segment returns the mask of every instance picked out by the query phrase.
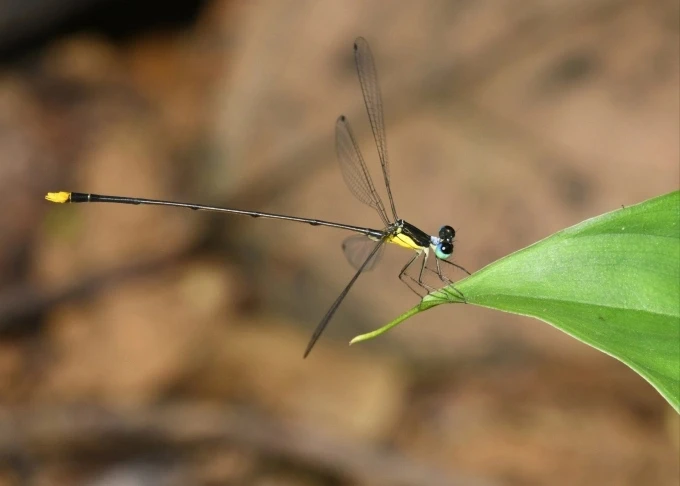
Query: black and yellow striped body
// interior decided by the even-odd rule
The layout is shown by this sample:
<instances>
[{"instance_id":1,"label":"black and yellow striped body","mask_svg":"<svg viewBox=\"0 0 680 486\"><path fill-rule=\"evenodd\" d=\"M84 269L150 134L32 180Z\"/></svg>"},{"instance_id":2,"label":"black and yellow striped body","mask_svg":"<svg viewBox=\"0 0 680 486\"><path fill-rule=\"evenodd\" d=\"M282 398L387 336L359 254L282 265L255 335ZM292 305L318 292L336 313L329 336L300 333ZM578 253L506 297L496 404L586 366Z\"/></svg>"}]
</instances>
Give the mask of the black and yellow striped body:
<instances>
[{"instance_id":1,"label":"black and yellow striped body","mask_svg":"<svg viewBox=\"0 0 680 486\"><path fill-rule=\"evenodd\" d=\"M404 248L419 251L429 248L431 244L431 236L407 222L402 220L398 220L391 235L387 238L387 242L390 243L395 244Z\"/></svg>"}]
</instances>

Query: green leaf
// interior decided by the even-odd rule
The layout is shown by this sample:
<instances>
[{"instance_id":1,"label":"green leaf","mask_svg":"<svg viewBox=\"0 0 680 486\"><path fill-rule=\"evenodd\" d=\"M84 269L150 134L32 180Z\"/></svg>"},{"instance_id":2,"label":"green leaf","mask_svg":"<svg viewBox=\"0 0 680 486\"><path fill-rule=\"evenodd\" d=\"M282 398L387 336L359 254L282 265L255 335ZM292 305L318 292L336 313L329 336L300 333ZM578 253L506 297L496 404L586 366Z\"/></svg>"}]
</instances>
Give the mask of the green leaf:
<instances>
[{"instance_id":1,"label":"green leaf","mask_svg":"<svg viewBox=\"0 0 680 486\"><path fill-rule=\"evenodd\" d=\"M680 414L680 192L676 191L644 202L587 220L495 262L456 284L454 288L463 293L467 303L538 318L627 364L657 389ZM381 329L353 338L352 343L372 338L395 326L414 314L443 303L458 303L462 301L452 285L425 296L421 303Z\"/></svg>"}]
</instances>

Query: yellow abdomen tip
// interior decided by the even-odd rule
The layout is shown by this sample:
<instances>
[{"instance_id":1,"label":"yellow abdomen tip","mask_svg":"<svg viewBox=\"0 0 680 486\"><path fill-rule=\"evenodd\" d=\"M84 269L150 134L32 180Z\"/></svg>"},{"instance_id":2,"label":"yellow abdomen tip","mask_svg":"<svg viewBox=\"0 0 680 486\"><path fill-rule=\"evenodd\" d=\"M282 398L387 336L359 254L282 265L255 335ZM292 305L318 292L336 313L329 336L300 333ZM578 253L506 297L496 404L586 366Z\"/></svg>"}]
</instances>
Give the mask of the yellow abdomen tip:
<instances>
[{"instance_id":1,"label":"yellow abdomen tip","mask_svg":"<svg viewBox=\"0 0 680 486\"><path fill-rule=\"evenodd\" d=\"M68 192L59 192L53 193L49 192L45 197L45 199L51 202L58 203L65 203L69 201L70 197L70 193Z\"/></svg>"}]
</instances>

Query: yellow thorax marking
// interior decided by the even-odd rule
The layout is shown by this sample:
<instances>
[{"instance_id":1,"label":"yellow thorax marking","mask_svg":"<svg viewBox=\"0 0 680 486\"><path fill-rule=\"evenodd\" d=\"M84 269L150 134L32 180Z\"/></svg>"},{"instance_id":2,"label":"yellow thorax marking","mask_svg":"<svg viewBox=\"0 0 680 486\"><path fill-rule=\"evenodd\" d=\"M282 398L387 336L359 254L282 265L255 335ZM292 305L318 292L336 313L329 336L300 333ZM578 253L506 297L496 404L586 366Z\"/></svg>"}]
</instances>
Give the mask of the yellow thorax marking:
<instances>
[{"instance_id":1,"label":"yellow thorax marking","mask_svg":"<svg viewBox=\"0 0 680 486\"><path fill-rule=\"evenodd\" d=\"M417 244L408 236L402 233L401 228L399 228L398 233L388 239L388 242L395 244L404 248L414 250L418 250L423 248Z\"/></svg>"},{"instance_id":2,"label":"yellow thorax marking","mask_svg":"<svg viewBox=\"0 0 680 486\"><path fill-rule=\"evenodd\" d=\"M45 197L46 200L56 203L67 203L70 197L70 193L66 192L58 192L54 193L50 192Z\"/></svg>"}]
</instances>

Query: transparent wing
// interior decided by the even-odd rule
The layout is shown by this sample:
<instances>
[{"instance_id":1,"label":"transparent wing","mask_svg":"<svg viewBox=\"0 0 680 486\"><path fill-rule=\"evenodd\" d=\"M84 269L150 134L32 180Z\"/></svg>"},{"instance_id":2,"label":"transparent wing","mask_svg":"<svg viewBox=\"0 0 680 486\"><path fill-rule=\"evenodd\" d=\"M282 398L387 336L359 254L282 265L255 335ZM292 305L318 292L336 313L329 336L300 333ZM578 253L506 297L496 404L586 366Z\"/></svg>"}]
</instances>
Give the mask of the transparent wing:
<instances>
[{"instance_id":1,"label":"transparent wing","mask_svg":"<svg viewBox=\"0 0 680 486\"><path fill-rule=\"evenodd\" d=\"M380 216L385 226L388 226L390 222L383 203L376 190L369 172L348 122L345 116L340 116L336 122L336 150L337 156L345 182L357 199L376 210Z\"/></svg>"},{"instance_id":2,"label":"transparent wing","mask_svg":"<svg viewBox=\"0 0 680 486\"><path fill-rule=\"evenodd\" d=\"M360 37L355 40L354 47L355 62L360 82L365 105L373 133L381 164L387 192L394 220L398 219L391 191L390 182L389 168L383 110L381 93L379 87L374 59L367 41Z\"/></svg>"},{"instance_id":3,"label":"transparent wing","mask_svg":"<svg viewBox=\"0 0 680 486\"><path fill-rule=\"evenodd\" d=\"M385 237L375 243L371 251L364 262L357 270L355 274L329 309L324 317L318 325L313 334L304 353L305 359L311 351L318 339L325 329L333 316L343 301L358 278L364 271L366 267L373 257L379 252L386 242L386 238Z\"/></svg>"},{"instance_id":4,"label":"transparent wing","mask_svg":"<svg viewBox=\"0 0 680 486\"><path fill-rule=\"evenodd\" d=\"M376 241L371 239L364 235L355 235L347 238L343 241L342 246L343 251L348 261L357 271L367 259L371 253L375 246ZM365 266L363 271L370 271L379 263L384 251L385 245L383 245L371 258Z\"/></svg>"}]
</instances>

